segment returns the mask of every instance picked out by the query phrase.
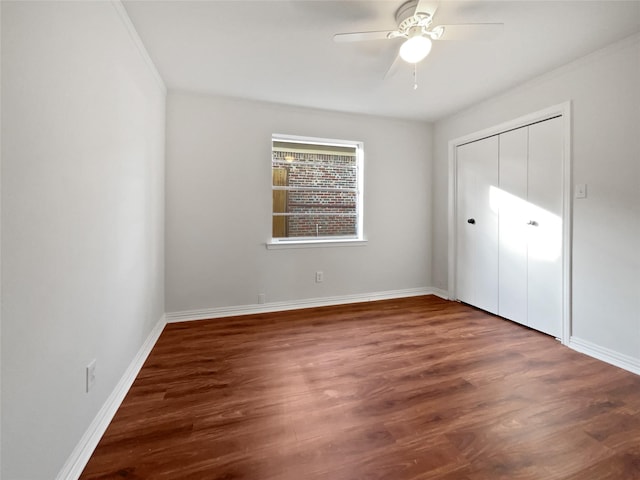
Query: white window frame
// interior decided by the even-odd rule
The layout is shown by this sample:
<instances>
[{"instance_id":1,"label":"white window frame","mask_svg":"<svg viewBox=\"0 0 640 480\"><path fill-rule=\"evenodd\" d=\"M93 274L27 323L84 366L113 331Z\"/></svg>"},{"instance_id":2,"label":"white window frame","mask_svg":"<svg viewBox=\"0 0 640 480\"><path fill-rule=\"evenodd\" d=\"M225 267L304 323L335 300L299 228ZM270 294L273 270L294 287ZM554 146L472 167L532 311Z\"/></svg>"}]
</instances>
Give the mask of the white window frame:
<instances>
[{"instance_id":1,"label":"white window frame","mask_svg":"<svg viewBox=\"0 0 640 480\"><path fill-rule=\"evenodd\" d=\"M346 147L355 148L356 154L356 177L357 181L356 202L356 219L357 231L355 236L305 237L273 238L273 231L266 245L268 249L321 247L334 246L358 246L367 244L364 235L364 200L364 146L362 141L354 141L283 134L273 134L271 140L272 148L274 142L280 142L296 143L326 146ZM273 192L273 183L271 179L272 174L270 169L270 183L272 187L269 192ZM273 208L270 208L270 216L273 217Z\"/></svg>"}]
</instances>

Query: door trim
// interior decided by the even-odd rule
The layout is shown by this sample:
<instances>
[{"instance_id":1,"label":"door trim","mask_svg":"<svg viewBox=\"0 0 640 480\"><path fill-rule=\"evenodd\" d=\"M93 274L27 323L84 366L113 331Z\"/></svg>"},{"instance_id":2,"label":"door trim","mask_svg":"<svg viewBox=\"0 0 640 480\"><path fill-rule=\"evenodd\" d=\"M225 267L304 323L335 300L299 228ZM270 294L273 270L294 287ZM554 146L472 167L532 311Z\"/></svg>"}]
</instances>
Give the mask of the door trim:
<instances>
[{"instance_id":1,"label":"door trim","mask_svg":"<svg viewBox=\"0 0 640 480\"><path fill-rule=\"evenodd\" d=\"M571 182L572 176L571 133L572 129L571 114L571 100L521 117L451 140L448 145L448 291L450 300L457 300L456 284L457 232L456 224L457 202L457 167L456 150L458 146L556 117L561 116L563 120L563 160L562 205L563 223L562 254L562 334L560 339L563 345L568 345L571 335L571 256L572 234L572 194Z\"/></svg>"}]
</instances>

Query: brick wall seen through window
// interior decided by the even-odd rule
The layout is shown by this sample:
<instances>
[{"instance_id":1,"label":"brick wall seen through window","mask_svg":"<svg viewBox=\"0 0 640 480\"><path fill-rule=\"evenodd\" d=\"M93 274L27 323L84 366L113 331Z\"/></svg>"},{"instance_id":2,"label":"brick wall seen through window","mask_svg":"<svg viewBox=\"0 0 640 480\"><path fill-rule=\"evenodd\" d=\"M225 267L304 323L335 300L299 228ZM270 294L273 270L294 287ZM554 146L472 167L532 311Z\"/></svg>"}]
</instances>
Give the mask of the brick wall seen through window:
<instances>
[{"instance_id":1,"label":"brick wall seen through window","mask_svg":"<svg viewBox=\"0 0 640 480\"><path fill-rule=\"evenodd\" d=\"M279 239L360 238L360 190L361 146L355 142L338 144L316 143L309 139L292 141L274 137L272 146L273 224L272 238Z\"/></svg>"}]
</instances>

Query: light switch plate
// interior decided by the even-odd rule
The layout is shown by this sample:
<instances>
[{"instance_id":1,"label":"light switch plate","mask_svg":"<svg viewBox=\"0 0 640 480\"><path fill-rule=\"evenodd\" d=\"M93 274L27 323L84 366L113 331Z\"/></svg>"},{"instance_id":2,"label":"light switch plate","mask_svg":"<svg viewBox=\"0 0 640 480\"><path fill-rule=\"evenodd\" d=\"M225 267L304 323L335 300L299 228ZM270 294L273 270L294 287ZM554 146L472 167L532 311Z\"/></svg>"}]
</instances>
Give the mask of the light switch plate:
<instances>
[{"instance_id":1,"label":"light switch plate","mask_svg":"<svg viewBox=\"0 0 640 480\"><path fill-rule=\"evenodd\" d=\"M576 184L575 189L575 198L578 199L583 199L587 197L587 185L585 184Z\"/></svg>"}]
</instances>

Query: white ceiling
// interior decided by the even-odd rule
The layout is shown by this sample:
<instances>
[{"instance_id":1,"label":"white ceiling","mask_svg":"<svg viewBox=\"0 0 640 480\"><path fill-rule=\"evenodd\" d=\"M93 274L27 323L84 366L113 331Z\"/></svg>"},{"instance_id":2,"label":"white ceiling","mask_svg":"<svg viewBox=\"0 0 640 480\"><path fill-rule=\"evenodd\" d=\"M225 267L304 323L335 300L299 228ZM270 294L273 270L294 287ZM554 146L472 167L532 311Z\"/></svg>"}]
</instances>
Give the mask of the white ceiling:
<instances>
[{"instance_id":1,"label":"white ceiling","mask_svg":"<svg viewBox=\"0 0 640 480\"><path fill-rule=\"evenodd\" d=\"M418 67L418 89L414 91L412 67L406 63L390 78L384 78L402 40L380 40L363 43L336 44L332 38L335 33L396 29L395 12L404 1L333 1L319 0L205 1L125 0L124 5L145 46L169 88L324 109L432 121L455 112L625 37L640 31L640 1L441 1L433 24L478 23L501 22L506 25L499 39L482 42L435 42L431 53Z\"/></svg>"}]
</instances>

